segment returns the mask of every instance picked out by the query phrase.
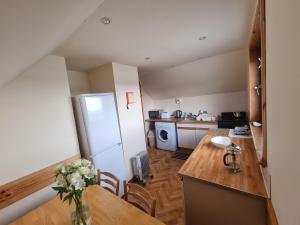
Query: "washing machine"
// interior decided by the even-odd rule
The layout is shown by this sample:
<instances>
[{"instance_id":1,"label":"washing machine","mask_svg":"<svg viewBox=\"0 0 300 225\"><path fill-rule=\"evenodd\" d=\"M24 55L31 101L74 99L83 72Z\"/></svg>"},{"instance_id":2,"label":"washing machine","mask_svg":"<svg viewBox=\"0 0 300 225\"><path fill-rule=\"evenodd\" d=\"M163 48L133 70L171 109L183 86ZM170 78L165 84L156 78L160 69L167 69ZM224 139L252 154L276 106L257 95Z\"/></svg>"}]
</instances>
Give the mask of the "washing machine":
<instances>
[{"instance_id":1,"label":"washing machine","mask_svg":"<svg viewBox=\"0 0 300 225\"><path fill-rule=\"evenodd\" d=\"M155 122L156 138L157 149L162 149L166 150L175 151L177 148L177 139L176 124L172 122Z\"/></svg>"}]
</instances>

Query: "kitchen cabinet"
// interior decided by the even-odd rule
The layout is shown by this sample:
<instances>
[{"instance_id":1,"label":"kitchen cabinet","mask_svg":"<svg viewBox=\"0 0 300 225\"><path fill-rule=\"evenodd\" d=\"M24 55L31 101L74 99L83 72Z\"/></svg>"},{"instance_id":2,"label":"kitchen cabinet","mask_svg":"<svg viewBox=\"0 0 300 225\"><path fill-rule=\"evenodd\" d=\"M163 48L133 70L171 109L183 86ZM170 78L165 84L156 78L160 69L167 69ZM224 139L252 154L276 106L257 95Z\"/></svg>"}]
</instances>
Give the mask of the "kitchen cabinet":
<instances>
[{"instance_id":1,"label":"kitchen cabinet","mask_svg":"<svg viewBox=\"0 0 300 225\"><path fill-rule=\"evenodd\" d=\"M195 148L197 143L196 140L195 129L193 128L179 128L181 127L177 128L178 144L179 147L184 148L193 149Z\"/></svg>"},{"instance_id":2,"label":"kitchen cabinet","mask_svg":"<svg viewBox=\"0 0 300 225\"><path fill-rule=\"evenodd\" d=\"M207 133L209 130L209 128L196 128L195 132L196 144L198 144L201 140Z\"/></svg>"},{"instance_id":3,"label":"kitchen cabinet","mask_svg":"<svg viewBox=\"0 0 300 225\"><path fill-rule=\"evenodd\" d=\"M211 129L216 129L218 125L214 124L200 124L196 122L194 123L177 123L177 131L178 143L178 147L192 149L194 149L205 135L206 135L210 128Z\"/></svg>"}]
</instances>

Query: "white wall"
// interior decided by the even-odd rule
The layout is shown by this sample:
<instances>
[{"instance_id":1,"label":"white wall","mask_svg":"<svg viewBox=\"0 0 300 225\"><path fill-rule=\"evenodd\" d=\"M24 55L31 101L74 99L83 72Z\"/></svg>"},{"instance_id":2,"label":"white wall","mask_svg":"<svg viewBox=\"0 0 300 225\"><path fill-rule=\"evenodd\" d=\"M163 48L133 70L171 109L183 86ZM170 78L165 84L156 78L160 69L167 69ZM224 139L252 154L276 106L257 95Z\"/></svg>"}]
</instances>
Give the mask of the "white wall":
<instances>
[{"instance_id":1,"label":"white wall","mask_svg":"<svg viewBox=\"0 0 300 225\"><path fill-rule=\"evenodd\" d=\"M140 74L141 83L146 92L154 99L166 99L176 97L184 97L208 95L210 94L232 92L243 91L247 89L248 59L248 49L243 49L211 57L202 59L161 71L157 72L151 72L144 74Z\"/></svg>"},{"instance_id":2,"label":"white wall","mask_svg":"<svg viewBox=\"0 0 300 225\"><path fill-rule=\"evenodd\" d=\"M146 149L144 131L143 118L140 94L138 71L136 67L124 65L116 63L110 63L99 67L88 73L91 88L92 92L115 92L118 115L122 140L123 144L124 156L127 169L127 179L132 179L132 171L130 159L132 156L141 151ZM126 108L126 92L134 92L135 103L129 106L129 109Z\"/></svg>"},{"instance_id":3,"label":"white wall","mask_svg":"<svg viewBox=\"0 0 300 225\"><path fill-rule=\"evenodd\" d=\"M96 92L100 91L103 92L113 92L115 91L115 87L113 74L112 63L108 63L108 64L103 65L89 72L88 74L91 90L91 91Z\"/></svg>"},{"instance_id":4,"label":"white wall","mask_svg":"<svg viewBox=\"0 0 300 225\"><path fill-rule=\"evenodd\" d=\"M207 95L188 97L184 97L180 98L181 104L179 105L175 104L175 97L169 99L155 100L149 101L151 100L144 101L145 107L148 111L152 105L152 109L162 109L167 112L172 113L178 109L182 110L183 112L197 114L199 110L206 110L210 113L218 115L222 112L231 111L247 111L247 91L240 91L242 92L221 93L217 94ZM149 96L146 97L149 98Z\"/></svg>"},{"instance_id":5,"label":"white wall","mask_svg":"<svg viewBox=\"0 0 300 225\"><path fill-rule=\"evenodd\" d=\"M91 90L89 82L87 73L83 72L69 70L67 71L68 75L68 78L71 94L72 95L80 94L85 93L89 93Z\"/></svg>"},{"instance_id":6,"label":"white wall","mask_svg":"<svg viewBox=\"0 0 300 225\"><path fill-rule=\"evenodd\" d=\"M70 157L79 153L76 131L70 98L70 94L64 58L57 56L47 56L40 61L0 89L0 125L1 148L0 167L0 183L3 184L29 174L52 164ZM0 211L0 224L5 224L12 219L36 206L54 194L49 187L39 192L38 192Z\"/></svg>"},{"instance_id":7,"label":"white wall","mask_svg":"<svg viewBox=\"0 0 300 225\"><path fill-rule=\"evenodd\" d=\"M266 0L266 24L267 46L267 130L268 158L271 180L272 200L280 225L300 225L300 219L299 207L300 197L300 170L299 161L300 157L299 144L299 134L300 120L298 114L300 109L299 100L299 91L300 77L299 60L300 44L299 46L300 34L299 24L300 18L300 1Z\"/></svg>"},{"instance_id":8,"label":"white wall","mask_svg":"<svg viewBox=\"0 0 300 225\"><path fill-rule=\"evenodd\" d=\"M127 177L128 179L132 178L132 170L131 165L130 158L141 151L146 149L144 126L140 93L138 72L136 67L113 63L113 72L115 84L115 90L117 101L119 119L124 151L125 160L128 170ZM135 103L130 105L128 110L126 104L126 92L134 92Z\"/></svg>"},{"instance_id":9,"label":"white wall","mask_svg":"<svg viewBox=\"0 0 300 225\"><path fill-rule=\"evenodd\" d=\"M143 100L144 118L147 119L149 118L148 111L155 109L156 109L154 102L154 101L148 94L144 89L142 86L141 92L143 97Z\"/></svg>"}]
</instances>

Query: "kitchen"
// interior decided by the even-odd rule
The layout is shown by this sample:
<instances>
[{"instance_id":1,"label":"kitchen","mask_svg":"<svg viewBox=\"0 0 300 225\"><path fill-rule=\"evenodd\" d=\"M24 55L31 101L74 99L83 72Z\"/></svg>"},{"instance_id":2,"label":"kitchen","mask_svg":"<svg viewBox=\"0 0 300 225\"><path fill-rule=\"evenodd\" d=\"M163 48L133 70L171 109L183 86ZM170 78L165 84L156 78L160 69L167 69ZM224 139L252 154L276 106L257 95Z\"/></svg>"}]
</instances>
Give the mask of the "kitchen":
<instances>
[{"instance_id":1,"label":"kitchen","mask_svg":"<svg viewBox=\"0 0 300 225\"><path fill-rule=\"evenodd\" d=\"M141 90L147 142L150 147L150 152L168 151L171 159L184 161L178 173L182 180L185 224L266 224L269 219L264 212L271 209L267 208L270 191L269 181L270 177L264 165L266 154L263 128L266 120L261 118L264 113L263 107L265 99L265 82L262 77L261 89L257 90L253 86L257 85L258 74L262 74L265 67L263 63L263 47L259 42L263 37L251 37L250 52L254 49L255 55L250 54L251 60L248 64L247 51L239 50L198 60L157 72L140 74ZM223 75L227 74L229 80L221 82L215 68L222 68ZM247 74L250 63L249 77L240 76L240 74ZM233 209L239 216L231 217ZM213 213L220 216L212 218ZM218 201L218 206L212 203ZM257 29L258 25L255 25L253 29ZM235 205L239 205L238 210ZM258 61L256 57L260 57Z\"/></svg>"},{"instance_id":2,"label":"kitchen","mask_svg":"<svg viewBox=\"0 0 300 225\"><path fill-rule=\"evenodd\" d=\"M181 111L184 99L174 98L174 109L167 105L169 112L164 112L164 110L152 110L148 111L148 117L145 121L145 127L149 129L147 132L148 141L151 151L170 151L169 157L175 160L186 160L183 164L178 173L182 180L185 221L186 224L222 224L226 223L235 224L266 224L267 219L264 214L268 195L264 185L264 179L258 166L260 157L257 146L253 144L247 115L245 111L233 112L222 112L219 114L208 113L207 110L199 110L198 115ZM260 129L261 123L254 122L255 126L251 123L251 129ZM231 213L233 208L238 216L232 217ZM211 217L215 212L219 217ZM243 101L243 95L240 95L240 101ZM218 206L212 203L218 201ZM234 207L239 204L239 209ZM196 100L194 104L199 104ZM230 150L231 143L233 145ZM214 173L218 170L218 174Z\"/></svg>"},{"instance_id":3,"label":"kitchen","mask_svg":"<svg viewBox=\"0 0 300 225\"><path fill-rule=\"evenodd\" d=\"M149 111L149 119L146 119L145 122L151 123L148 125L149 129L147 132L148 136L148 141L151 147L155 147L153 143L153 138L156 138L156 146L160 149L175 151L177 147L185 149L194 149L202 138L207 134L208 130L212 129L223 128L230 129L230 136L233 137L238 136L238 132L241 130L235 130L234 128L240 129L245 128L244 132L245 132L244 136L239 136L242 137L249 136L250 132L247 127L248 121L247 122L246 112L222 112L221 115L217 116L209 114L205 111L202 114L200 111L198 115L192 115L192 113L188 116L182 116L182 111L177 109L174 113L175 115L171 117L168 112L162 112L160 117L160 109L155 111ZM166 146L159 146L165 141ZM169 139L167 133L169 133L170 137ZM173 136L173 140L169 140ZM156 129L150 129L150 127L154 128ZM168 139L169 143L167 143Z\"/></svg>"},{"instance_id":4,"label":"kitchen","mask_svg":"<svg viewBox=\"0 0 300 225\"><path fill-rule=\"evenodd\" d=\"M0 160L0 225L72 224L81 225L93 224L118 225L140 224L159 225L219 225L223 224L244 225L298 225L300 220L297 206L299 201L297 124L299 118L295 116L299 78L297 58L299 35L295 29L299 24L299 3L284 4L278 0L187 1L175 0L156 1L132 0L52 1L40 2L33 0L21 2L12 0L3 2L0 15L1 22L0 63L2 70L0 78L0 127L2 156Z\"/></svg>"}]
</instances>

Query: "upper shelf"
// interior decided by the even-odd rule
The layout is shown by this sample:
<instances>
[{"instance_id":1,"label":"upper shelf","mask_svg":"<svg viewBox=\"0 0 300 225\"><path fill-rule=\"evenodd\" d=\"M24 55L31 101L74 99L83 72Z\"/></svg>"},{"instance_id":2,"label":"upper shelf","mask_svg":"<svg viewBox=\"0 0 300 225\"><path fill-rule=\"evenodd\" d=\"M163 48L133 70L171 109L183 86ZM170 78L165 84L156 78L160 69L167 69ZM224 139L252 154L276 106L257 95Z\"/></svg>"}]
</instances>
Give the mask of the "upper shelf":
<instances>
[{"instance_id":1,"label":"upper shelf","mask_svg":"<svg viewBox=\"0 0 300 225\"><path fill-rule=\"evenodd\" d=\"M263 138L262 127L257 127L253 126L250 122L250 127L253 139L254 144L258 158L258 159L260 162L262 158L263 148Z\"/></svg>"}]
</instances>

